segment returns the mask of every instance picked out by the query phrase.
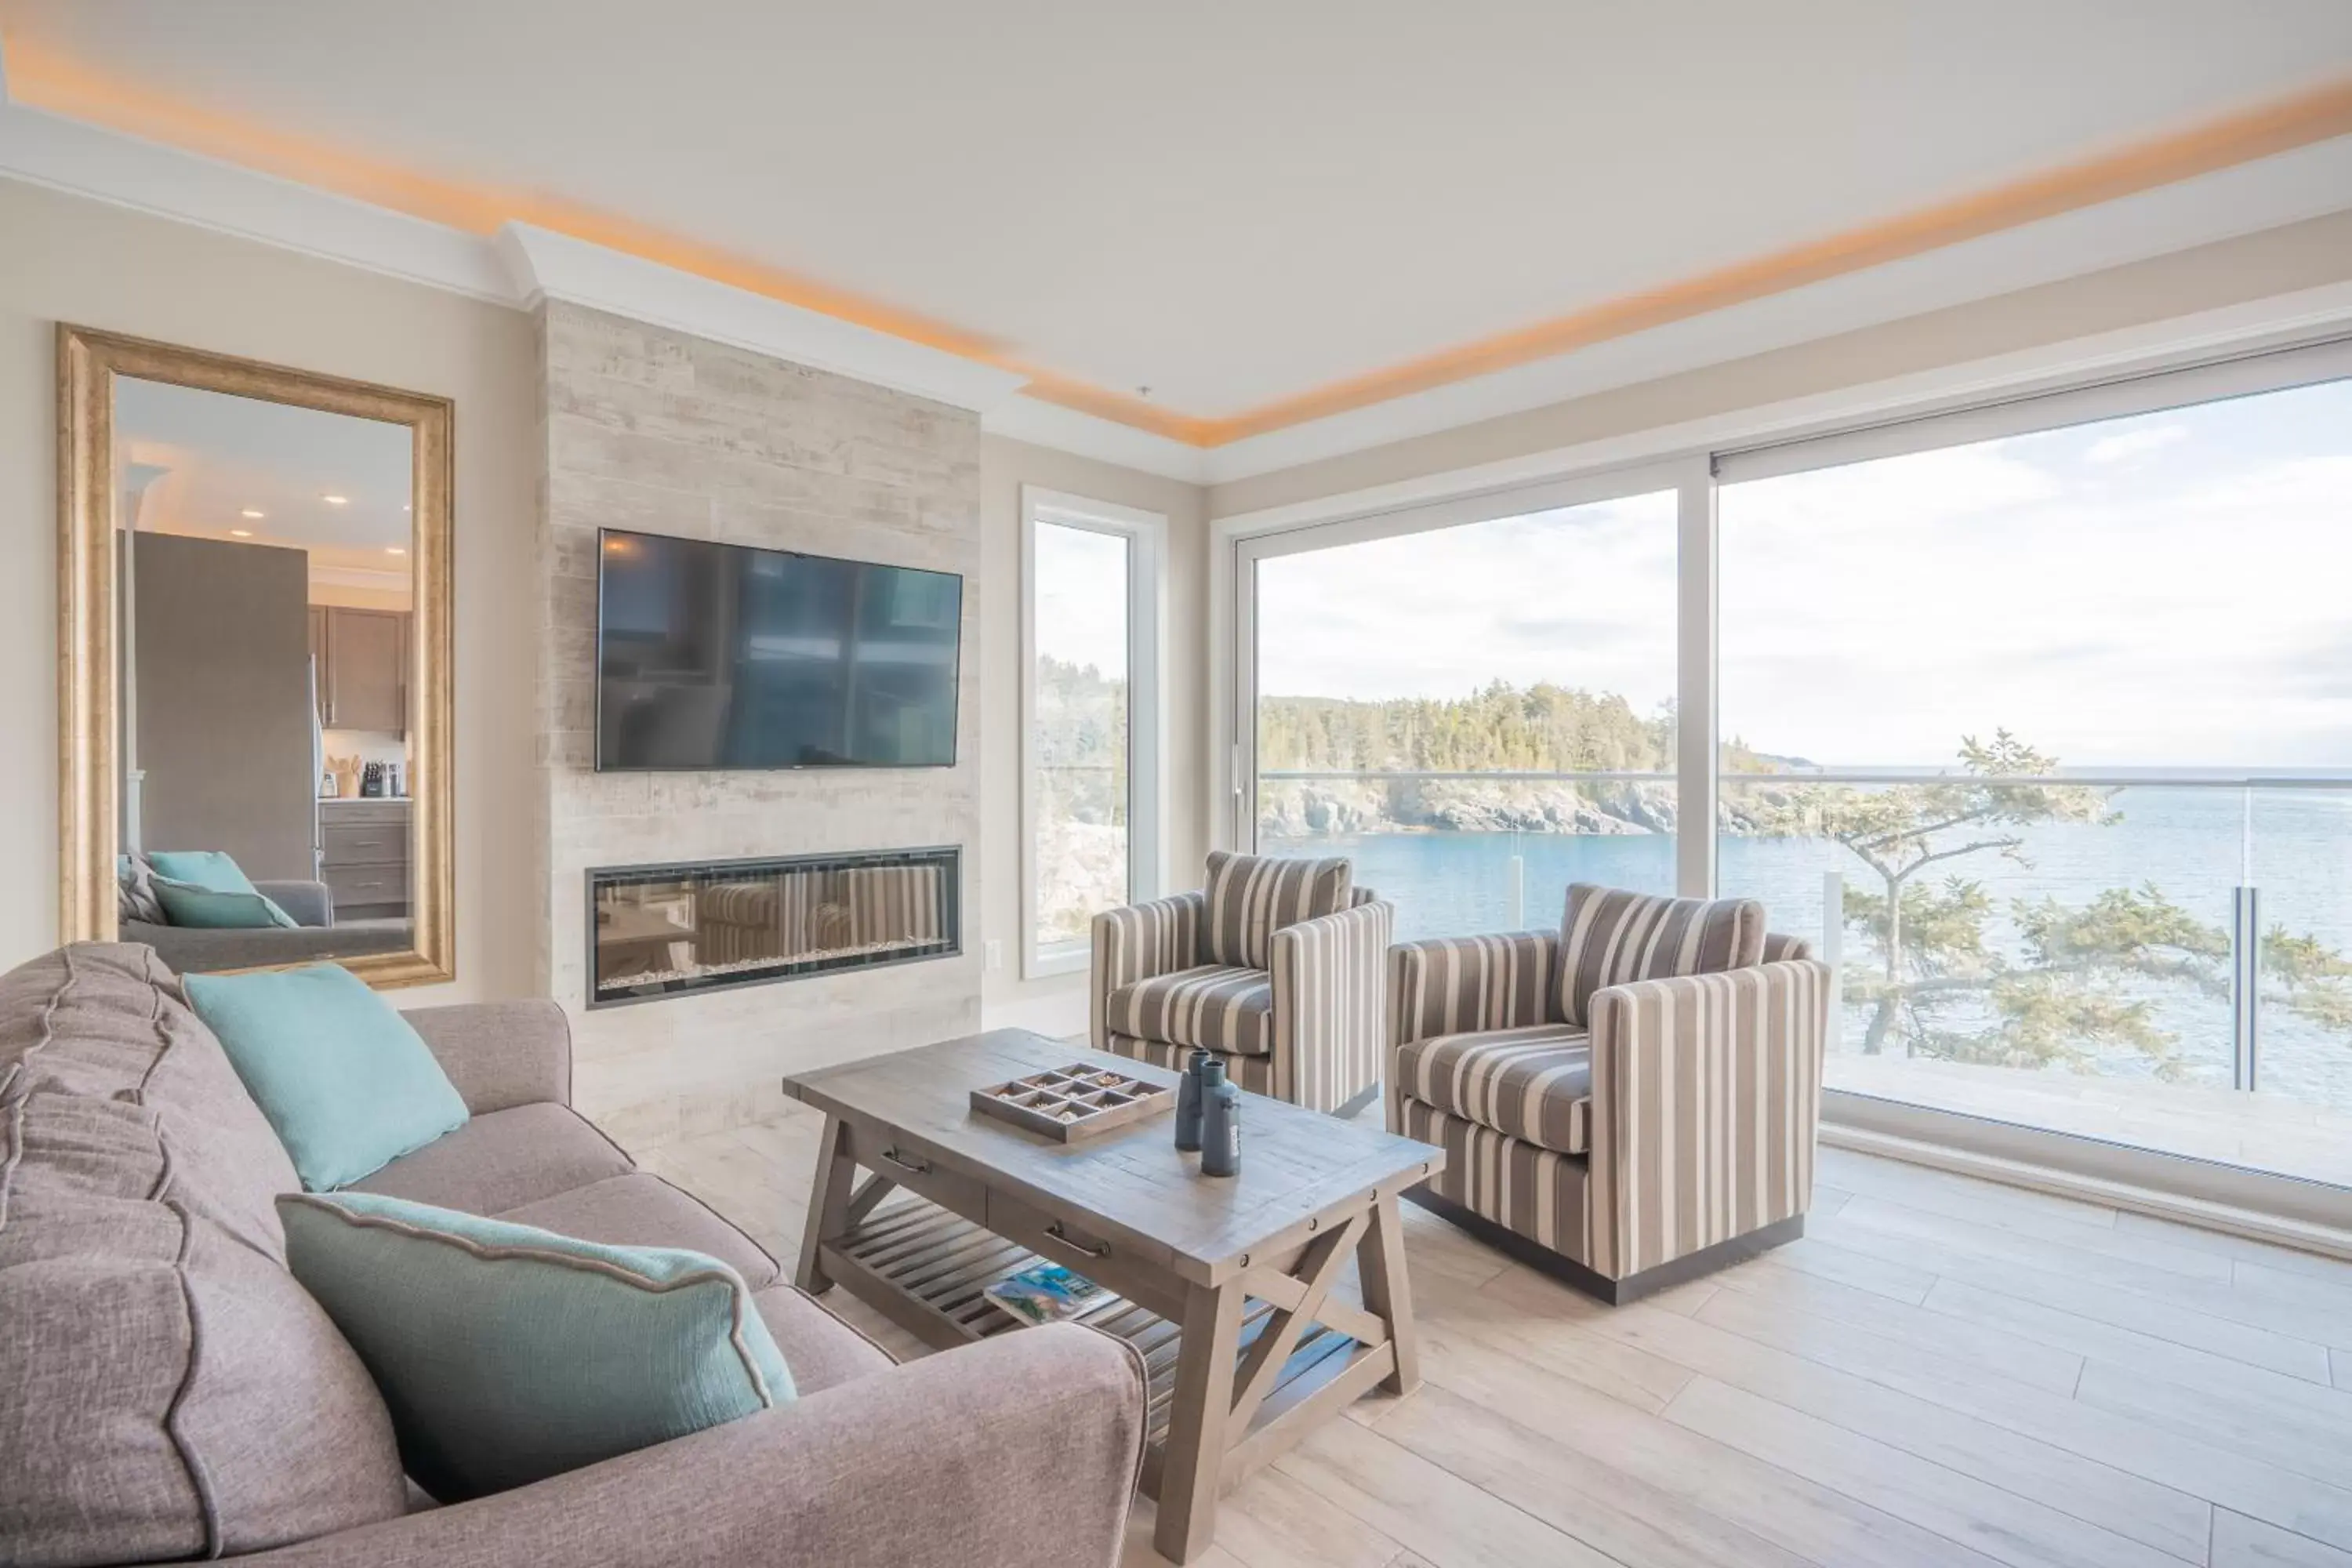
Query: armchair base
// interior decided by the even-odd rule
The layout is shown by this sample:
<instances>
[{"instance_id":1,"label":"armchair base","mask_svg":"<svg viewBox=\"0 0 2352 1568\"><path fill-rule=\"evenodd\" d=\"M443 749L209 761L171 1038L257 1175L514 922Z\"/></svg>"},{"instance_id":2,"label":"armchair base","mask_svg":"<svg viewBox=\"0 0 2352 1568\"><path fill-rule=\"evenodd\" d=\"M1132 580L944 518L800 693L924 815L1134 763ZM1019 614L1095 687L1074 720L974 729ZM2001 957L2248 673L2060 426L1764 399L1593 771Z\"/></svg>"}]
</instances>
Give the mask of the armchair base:
<instances>
[{"instance_id":1,"label":"armchair base","mask_svg":"<svg viewBox=\"0 0 2352 1568\"><path fill-rule=\"evenodd\" d=\"M1804 1213L1794 1215L1622 1279L1612 1279L1436 1193L1424 1184L1405 1190L1401 1196L1509 1257L1610 1306L1622 1306L1746 1260L1804 1235Z\"/></svg>"}]
</instances>

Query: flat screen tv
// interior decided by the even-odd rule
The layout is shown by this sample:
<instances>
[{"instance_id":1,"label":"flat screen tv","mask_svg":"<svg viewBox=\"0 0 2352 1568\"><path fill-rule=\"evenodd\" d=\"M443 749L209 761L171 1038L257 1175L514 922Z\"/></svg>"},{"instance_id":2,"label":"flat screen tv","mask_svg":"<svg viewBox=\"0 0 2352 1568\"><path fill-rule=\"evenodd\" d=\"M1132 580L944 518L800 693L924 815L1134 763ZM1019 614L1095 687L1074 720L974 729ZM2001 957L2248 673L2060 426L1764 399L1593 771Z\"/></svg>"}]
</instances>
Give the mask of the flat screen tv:
<instances>
[{"instance_id":1,"label":"flat screen tv","mask_svg":"<svg viewBox=\"0 0 2352 1568\"><path fill-rule=\"evenodd\" d=\"M607 529L599 533L597 769L607 771L949 766L955 763L961 578L958 574Z\"/></svg>"}]
</instances>

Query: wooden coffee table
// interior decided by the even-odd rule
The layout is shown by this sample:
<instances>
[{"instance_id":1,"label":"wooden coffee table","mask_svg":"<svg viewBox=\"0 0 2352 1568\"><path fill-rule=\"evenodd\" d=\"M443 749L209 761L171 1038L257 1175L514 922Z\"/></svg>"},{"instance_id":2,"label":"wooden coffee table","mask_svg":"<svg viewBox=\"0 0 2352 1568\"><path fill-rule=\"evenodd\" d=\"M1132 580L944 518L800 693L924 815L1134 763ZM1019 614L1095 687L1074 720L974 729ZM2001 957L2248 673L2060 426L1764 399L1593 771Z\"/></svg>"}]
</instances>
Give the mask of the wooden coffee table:
<instances>
[{"instance_id":1,"label":"wooden coffee table","mask_svg":"<svg viewBox=\"0 0 2352 1568\"><path fill-rule=\"evenodd\" d=\"M969 1090L1079 1061L1173 1085L1176 1073L1018 1030L1000 1030L784 1079L784 1091L828 1116L795 1279L813 1293L837 1283L932 1344L950 1349L1020 1325L982 1295L983 1287L1041 1258L1066 1265L1126 1297L1084 1320L1136 1344L1150 1369L1151 1400L1142 1489L1159 1502L1155 1545L1164 1556L1188 1563L1211 1543L1217 1495L1376 1384L1402 1394L1420 1379L1398 1207L1399 1193L1443 1168L1444 1150L1255 1095L1244 1095L1241 1174L1229 1179L1200 1176L1197 1156L1176 1152L1169 1114L1064 1144L971 1110ZM1349 1257L1360 1258L1361 1308L1331 1294ZM898 1187L916 1196L882 1205Z\"/></svg>"}]
</instances>

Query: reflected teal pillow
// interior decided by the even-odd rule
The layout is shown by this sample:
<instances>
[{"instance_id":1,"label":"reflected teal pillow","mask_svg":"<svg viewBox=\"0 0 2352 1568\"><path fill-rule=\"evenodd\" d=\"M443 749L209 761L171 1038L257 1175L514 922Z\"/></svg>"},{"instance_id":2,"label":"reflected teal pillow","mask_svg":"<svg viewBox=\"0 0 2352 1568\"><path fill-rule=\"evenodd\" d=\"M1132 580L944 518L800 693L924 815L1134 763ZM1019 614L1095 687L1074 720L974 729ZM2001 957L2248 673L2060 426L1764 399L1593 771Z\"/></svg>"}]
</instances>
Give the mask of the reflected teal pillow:
<instances>
[{"instance_id":1,"label":"reflected teal pillow","mask_svg":"<svg viewBox=\"0 0 2352 1568\"><path fill-rule=\"evenodd\" d=\"M444 1504L520 1486L789 1403L795 1384L741 1278L718 1259L688 1250L607 1246L386 1196L358 1194L280 1196L289 1267L359 1353L390 1409L405 1470Z\"/></svg>"},{"instance_id":2,"label":"reflected teal pillow","mask_svg":"<svg viewBox=\"0 0 2352 1568\"><path fill-rule=\"evenodd\" d=\"M299 922L274 900L257 891L220 890L157 875L148 879L167 922L178 927L210 929L298 928Z\"/></svg>"},{"instance_id":3,"label":"reflected teal pillow","mask_svg":"<svg viewBox=\"0 0 2352 1568\"><path fill-rule=\"evenodd\" d=\"M283 971L182 977L192 1007L220 1039L236 1070L284 1144L306 1189L318 1192L346 1185L464 1124L469 1117L464 1102L419 1035L383 998L339 965L321 964Z\"/></svg>"},{"instance_id":4,"label":"reflected teal pillow","mask_svg":"<svg viewBox=\"0 0 2352 1568\"><path fill-rule=\"evenodd\" d=\"M219 892L256 893L256 888L232 857L224 852L212 850L191 851L147 851L146 858L153 875Z\"/></svg>"}]
</instances>

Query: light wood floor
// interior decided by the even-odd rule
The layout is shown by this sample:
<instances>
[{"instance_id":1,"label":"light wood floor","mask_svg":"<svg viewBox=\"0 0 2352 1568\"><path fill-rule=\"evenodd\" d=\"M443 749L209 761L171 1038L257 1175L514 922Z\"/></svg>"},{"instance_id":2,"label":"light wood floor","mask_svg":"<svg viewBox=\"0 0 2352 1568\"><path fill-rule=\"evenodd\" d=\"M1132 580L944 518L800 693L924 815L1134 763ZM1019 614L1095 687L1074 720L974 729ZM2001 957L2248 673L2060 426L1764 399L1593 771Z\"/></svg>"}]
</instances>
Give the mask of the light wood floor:
<instances>
[{"instance_id":1,"label":"light wood floor","mask_svg":"<svg viewBox=\"0 0 2352 1568\"><path fill-rule=\"evenodd\" d=\"M1906 1566L2352 1568L2352 1265L1827 1149L1809 1237L1767 1257L1633 1308L1601 1309L1409 1207L1408 1250L1423 1342L1424 1385L1406 1398L1368 1398L1234 1492L1223 1509L1211 1568L1544 1568L1548 1565ZM795 1251L819 1122L798 1111L782 1121L669 1145L644 1162L713 1203L784 1257ZM911 1341L835 1291L829 1302L909 1355ZM1151 1566L1149 1502L1139 1502L1125 1564Z\"/></svg>"}]
</instances>

